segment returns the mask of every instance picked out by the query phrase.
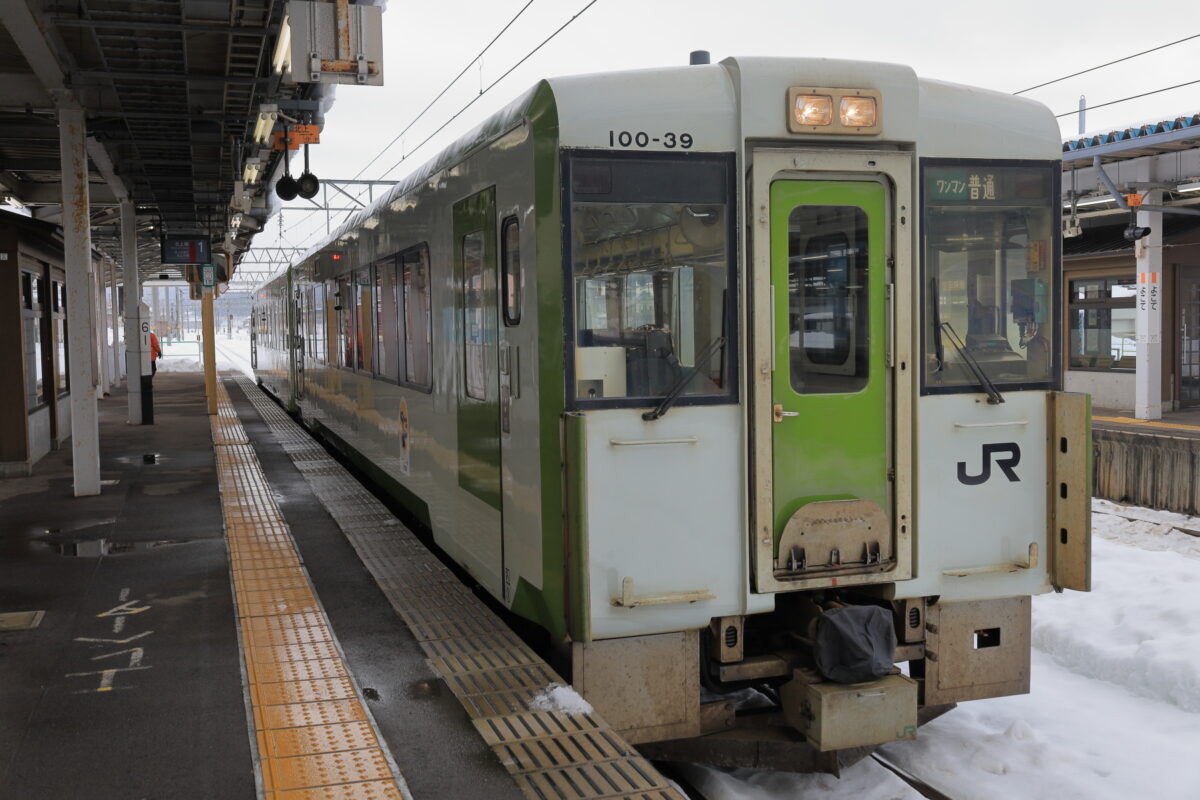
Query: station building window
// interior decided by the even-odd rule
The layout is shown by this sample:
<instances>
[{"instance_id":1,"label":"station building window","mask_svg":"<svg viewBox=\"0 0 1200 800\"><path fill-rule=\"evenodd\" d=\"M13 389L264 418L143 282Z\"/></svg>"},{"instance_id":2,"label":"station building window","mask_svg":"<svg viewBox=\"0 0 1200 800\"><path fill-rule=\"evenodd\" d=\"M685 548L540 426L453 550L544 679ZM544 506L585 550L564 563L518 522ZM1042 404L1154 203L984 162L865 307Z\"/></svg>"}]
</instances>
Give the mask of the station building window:
<instances>
[{"instance_id":1,"label":"station building window","mask_svg":"<svg viewBox=\"0 0 1200 800\"><path fill-rule=\"evenodd\" d=\"M43 316L46 297L44 279L35 273L23 270L21 274L23 307L22 312L22 323L24 330L24 350L26 406L31 411L46 403L46 376L44 370L44 354Z\"/></svg>"},{"instance_id":2,"label":"station building window","mask_svg":"<svg viewBox=\"0 0 1200 800\"><path fill-rule=\"evenodd\" d=\"M1074 279L1069 282L1068 330L1068 368L1072 370L1115 371L1134 371L1136 366L1136 319L1135 298L1137 290L1134 275L1117 277L1102 277Z\"/></svg>"}]
</instances>

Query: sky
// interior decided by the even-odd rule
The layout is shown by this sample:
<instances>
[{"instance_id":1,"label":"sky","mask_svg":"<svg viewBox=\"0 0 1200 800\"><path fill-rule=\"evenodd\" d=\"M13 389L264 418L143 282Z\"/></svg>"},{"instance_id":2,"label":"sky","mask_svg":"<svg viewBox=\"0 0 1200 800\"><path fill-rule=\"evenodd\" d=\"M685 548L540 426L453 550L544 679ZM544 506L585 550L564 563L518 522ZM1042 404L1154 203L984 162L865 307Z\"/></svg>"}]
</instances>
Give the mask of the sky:
<instances>
[{"instance_id":1,"label":"sky","mask_svg":"<svg viewBox=\"0 0 1200 800\"><path fill-rule=\"evenodd\" d=\"M384 15L384 87L341 86L325 122L321 144L311 149L312 172L326 178L400 179L543 77L686 64L690 50L710 50L714 62L729 56L802 56L862 59L907 64L921 75L1010 93L1200 33L1200 14L1190 0L1161 0L1137 5L1109 0L1081 4L1055 0L1009 0L1003 3L938 0L832 2L764 0L569 0L534 0L506 33L398 142L367 166L530 0L445 0L438 2L390 0ZM1200 79L1200 37L1150 54L1027 93L1057 114L1076 111L1081 94L1093 105ZM1200 112L1200 83L1088 112L1086 130L1096 132ZM259 248L279 243L308 248L325 238L325 215L285 210L281 220L273 216L255 242ZM479 98L480 89L493 83L580 10L582 14L528 60ZM475 97L477 102L420 149L413 149ZM1065 139L1078 134L1077 116L1060 119Z\"/></svg>"}]
</instances>

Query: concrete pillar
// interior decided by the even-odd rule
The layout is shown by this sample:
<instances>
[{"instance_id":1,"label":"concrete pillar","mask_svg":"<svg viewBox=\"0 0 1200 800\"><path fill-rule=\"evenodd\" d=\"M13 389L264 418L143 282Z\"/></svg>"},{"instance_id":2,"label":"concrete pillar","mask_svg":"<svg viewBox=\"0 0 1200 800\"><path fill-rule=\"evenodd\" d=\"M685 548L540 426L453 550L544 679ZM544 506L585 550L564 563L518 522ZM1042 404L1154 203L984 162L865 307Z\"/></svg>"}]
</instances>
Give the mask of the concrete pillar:
<instances>
[{"instance_id":1,"label":"concrete pillar","mask_svg":"<svg viewBox=\"0 0 1200 800\"><path fill-rule=\"evenodd\" d=\"M85 117L82 108L63 106L58 108L63 203L64 257L66 276L69 362L70 366L70 402L72 418L72 446L74 489L75 496L99 495L100 491L100 470L94 337L96 329L93 318L89 191Z\"/></svg>"},{"instance_id":2,"label":"concrete pillar","mask_svg":"<svg viewBox=\"0 0 1200 800\"><path fill-rule=\"evenodd\" d=\"M142 339L139 329L139 306L141 291L137 260L136 217L132 200L126 199L120 203L125 317L125 367L128 391L128 424L142 425L142 410L140 381L142 357Z\"/></svg>"},{"instance_id":3,"label":"concrete pillar","mask_svg":"<svg viewBox=\"0 0 1200 800\"><path fill-rule=\"evenodd\" d=\"M216 384L215 346L214 297L215 287L202 287L202 316L203 358L208 414L213 415L218 414Z\"/></svg>"},{"instance_id":4,"label":"concrete pillar","mask_svg":"<svg viewBox=\"0 0 1200 800\"><path fill-rule=\"evenodd\" d=\"M1136 306L1137 360L1135 382L1135 415L1137 419L1156 420L1162 418L1162 326L1163 304L1162 239L1163 214L1158 211L1144 211L1138 210L1136 226L1151 228L1151 234L1135 242L1138 295ZM1143 202L1149 205L1161 205L1162 190L1152 190L1144 194Z\"/></svg>"},{"instance_id":5,"label":"concrete pillar","mask_svg":"<svg viewBox=\"0 0 1200 800\"><path fill-rule=\"evenodd\" d=\"M109 302L111 317L111 345L109 349L109 354L113 368L113 383L114 387L119 383L123 375L123 366L120 354L120 343L119 326L120 322L117 265L115 261L109 260L109 275L111 291Z\"/></svg>"}]
</instances>

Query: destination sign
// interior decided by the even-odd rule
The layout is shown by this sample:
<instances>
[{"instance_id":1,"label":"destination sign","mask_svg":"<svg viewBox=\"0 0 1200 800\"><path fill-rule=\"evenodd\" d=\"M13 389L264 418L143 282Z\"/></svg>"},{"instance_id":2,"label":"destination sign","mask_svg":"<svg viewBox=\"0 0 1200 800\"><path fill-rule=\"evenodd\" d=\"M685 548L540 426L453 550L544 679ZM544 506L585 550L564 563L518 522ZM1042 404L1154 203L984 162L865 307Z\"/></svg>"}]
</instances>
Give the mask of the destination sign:
<instances>
[{"instance_id":1,"label":"destination sign","mask_svg":"<svg viewBox=\"0 0 1200 800\"><path fill-rule=\"evenodd\" d=\"M1047 174L1044 170L1006 167L998 165L965 166L928 167L925 172L925 190L926 202L945 203L1017 204L1022 205L1044 202L1048 196Z\"/></svg>"}]
</instances>

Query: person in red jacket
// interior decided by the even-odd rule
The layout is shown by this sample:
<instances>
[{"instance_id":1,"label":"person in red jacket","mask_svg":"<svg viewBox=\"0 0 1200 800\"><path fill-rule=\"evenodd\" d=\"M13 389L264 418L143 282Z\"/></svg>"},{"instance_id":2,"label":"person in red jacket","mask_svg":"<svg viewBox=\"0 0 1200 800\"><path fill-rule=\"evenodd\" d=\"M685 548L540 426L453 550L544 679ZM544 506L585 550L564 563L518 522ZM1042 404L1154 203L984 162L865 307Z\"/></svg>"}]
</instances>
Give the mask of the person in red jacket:
<instances>
[{"instance_id":1,"label":"person in red jacket","mask_svg":"<svg viewBox=\"0 0 1200 800\"><path fill-rule=\"evenodd\" d=\"M151 357L152 377L157 371L157 361L161 356L162 352L160 344L158 339L153 330L150 334Z\"/></svg>"}]
</instances>

